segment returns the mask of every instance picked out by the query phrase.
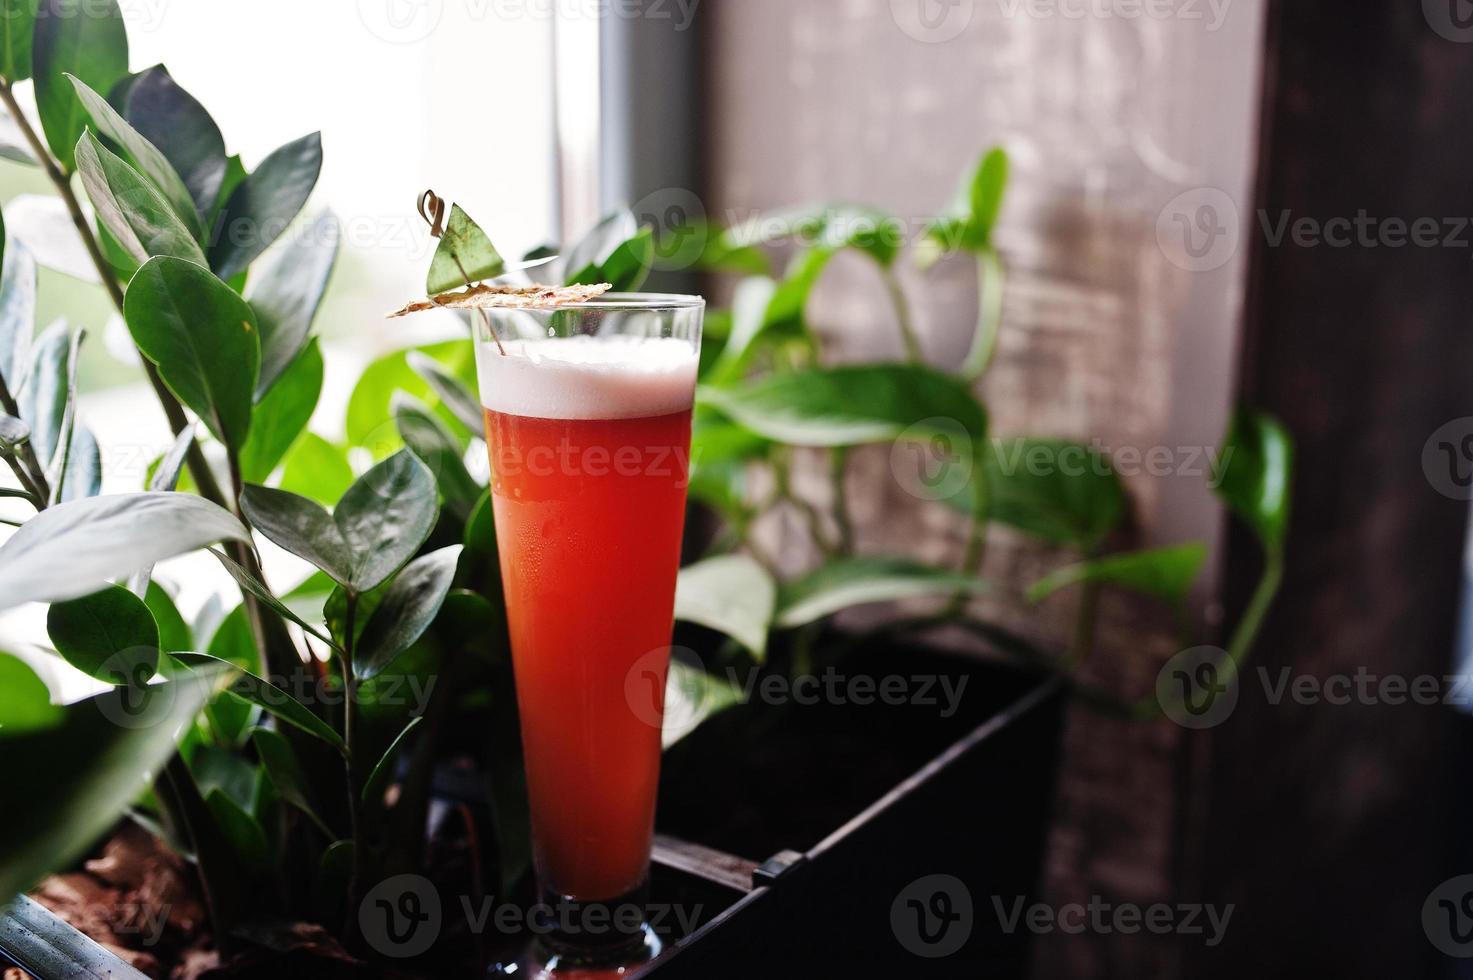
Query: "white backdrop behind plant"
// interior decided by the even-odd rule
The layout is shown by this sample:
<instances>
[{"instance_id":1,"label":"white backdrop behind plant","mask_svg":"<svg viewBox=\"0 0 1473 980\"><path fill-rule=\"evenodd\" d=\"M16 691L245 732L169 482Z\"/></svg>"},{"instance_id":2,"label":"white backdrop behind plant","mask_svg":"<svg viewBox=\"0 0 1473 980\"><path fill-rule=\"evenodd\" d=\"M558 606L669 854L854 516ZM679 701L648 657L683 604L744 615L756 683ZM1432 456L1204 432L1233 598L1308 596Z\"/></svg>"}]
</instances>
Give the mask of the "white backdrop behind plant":
<instances>
[{"instance_id":1,"label":"white backdrop behind plant","mask_svg":"<svg viewBox=\"0 0 1473 980\"><path fill-rule=\"evenodd\" d=\"M432 241L413 208L414 197L427 186L448 194L483 219L510 253L555 239L551 66L552 24L534 5L508 13L489 4L395 5L387 3L305 4L297 0L212 0L208 3L123 0L134 71L160 63L210 109L229 139L228 149L252 167L276 146L321 128L325 159L318 189L290 236L322 209L331 209L341 222L342 238L336 269L315 325L326 346L326 377L311 430L337 439L353 381L374 355L403 346L406 330L426 339L448 336L461 328L452 320L385 321L382 314L421 292ZM105 494L141 488L148 464L171 442L163 417L144 383L133 351L100 286L43 267L39 287L38 324L64 317L90 332L81 367L80 416L102 444ZM0 616L0 645L29 659L60 697L69 701L94 690L97 684L53 657L27 656L26 644L45 641L44 606L31 606ZM38 169L0 160L0 198L11 237L37 237L55 195ZM215 593L236 588L208 555L193 555L160 565L159 579L179 587L178 604L190 615ZM306 576L305 564L265 543L265 569L279 586ZM515 141L489 122L499 112L516 113ZM34 105L28 82L17 88L26 107Z\"/></svg>"}]
</instances>

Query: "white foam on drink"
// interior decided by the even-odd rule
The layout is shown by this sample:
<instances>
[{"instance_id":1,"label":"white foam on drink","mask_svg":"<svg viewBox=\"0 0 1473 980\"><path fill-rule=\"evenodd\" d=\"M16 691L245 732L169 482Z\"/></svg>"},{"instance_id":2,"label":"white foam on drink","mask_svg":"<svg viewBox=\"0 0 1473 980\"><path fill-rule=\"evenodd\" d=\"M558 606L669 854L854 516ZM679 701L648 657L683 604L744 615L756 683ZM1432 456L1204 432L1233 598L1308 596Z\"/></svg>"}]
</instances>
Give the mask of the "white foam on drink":
<instances>
[{"instance_id":1,"label":"white foam on drink","mask_svg":"<svg viewBox=\"0 0 1473 980\"><path fill-rule=\"evenodd\" d=\"M684 411L692 406L699 358L691 342L674 338L576 336L578 337L504 341L505 355L491 342L477 342L479 387L483 406L490 411L536 418L561 419L611 419L652 417Z\"/></svg>"}]
</instances>

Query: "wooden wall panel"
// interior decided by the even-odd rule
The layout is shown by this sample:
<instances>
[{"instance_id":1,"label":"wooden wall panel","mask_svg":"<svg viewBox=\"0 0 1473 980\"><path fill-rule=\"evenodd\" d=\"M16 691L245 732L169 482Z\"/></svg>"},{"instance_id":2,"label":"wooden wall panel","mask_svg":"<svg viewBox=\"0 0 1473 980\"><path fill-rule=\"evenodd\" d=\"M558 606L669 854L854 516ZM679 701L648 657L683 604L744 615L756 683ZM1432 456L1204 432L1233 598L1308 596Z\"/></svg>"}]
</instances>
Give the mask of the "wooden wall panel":
<instances>
[{"instance_id":1,"label":"wooden wall panel","mask_svg":"<svg viewBox=\"0 0 1473 980\"><path fill-rule=\"evenodd\" d=\"M1170 201L1202 187L1247 201L1255 152L1262 4L1254 0L1218 5L1183 1L1161 18L1110 15L1132 5L962 0L948 6L932 0L706 0L701 9L705 207L717 220L736 221L786 204L832 199L868 202L893 212L915 230L949 200L961 175L993 143L1007 145L1016 169L998 235L1011 271L998 361L983 388L999 435L1036 434L1100 440L1106 448L1203 447L1216 444L1230 403L1244 271L1238 239L1227 239L1205 269L1174 243ZM1055 905L1099 895L1137 904L1175 897L1180 732L1170 724L1125 725L1075 710L1066 735L1063 779L1046 896ZM956 559L965 527L952 512L913 500L891 477L884 450L859 454L852 485L864 549ZM885 293L862 258L842 256L819 286L810 311L832 360L900 356ZM1055 933L1037 944L1041 976L1169 976L1178 955L1172 942L1137 936L1063 936ZM1156 544L1201 537L1217 545L1222 522L1199 475L1128 477L1137 506L1131 544ZM1164 624L1134 604L1110 597L1102 610L1103 645L1090 672L1111 688L1143 694L1175 644ZM957 365L970 339L975 308L971 265L955 259L924 276L906 274L928 356L935 364ZM1068 599L1030 610L1015 595L1045 569L1069 557L1006 534L989 553L984 573L1003 586L986 611L1034 635L1061 642L1073 621ZM930 39L914 15L920 7L956 18ZM1215 583L1200 597L1204 613L1215 613ZM822 494L817 478L799 485Z\"/></svg>"}]
</instances>

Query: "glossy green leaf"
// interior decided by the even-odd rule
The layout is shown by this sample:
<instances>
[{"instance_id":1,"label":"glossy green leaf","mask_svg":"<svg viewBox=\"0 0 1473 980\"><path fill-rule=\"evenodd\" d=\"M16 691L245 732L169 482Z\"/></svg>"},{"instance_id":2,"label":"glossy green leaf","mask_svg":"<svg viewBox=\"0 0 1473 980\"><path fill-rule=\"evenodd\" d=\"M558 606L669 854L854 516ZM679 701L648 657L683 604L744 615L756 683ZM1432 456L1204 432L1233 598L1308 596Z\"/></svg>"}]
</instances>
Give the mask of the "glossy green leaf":
<instances>
[{"instance_id":1,"label":"glossy green leaf","mask_svg":"<svg viewBox=\"0 0 1473 980\"><path fill-rule=\"evenodd\" d=\"M25 800L27 805L0 807L0 895L21 893L46 872L70 866L112 826L175 752L178 735L192 720L215 690L229 678L229 671L207 671L140 688L119 688L65 707L63 719L52 728L7 737L6 787L9 798Z\"/></svg>"},{"instance_id":2,"label":"glossy green leaf","mask_svg":"<svg viewBox=\"0 0 1473 980\"><path fill-rule=\"evenodd\" d=\"M385 581L411 558L428 537L438 515L436 487L429 471L409 452L401 452L371 469L350 487L334 511L334 519L348 544L354 560L354 573L348 584L361 591L371 589Z\"/></svg>"},{"instance_id":3,"label":"glossy green leaf","mask_svg":"<svg viewBox=\"0 0 1473 980\"><path fill-rule=\"evenodd\" d=\"M176 489L190 447L194 440L194 425L185 427L176 437L169 450L162 456L150 475L147 489L153 491L166 491Z\"/></svg>"},{"instance_id":4,"label":"glossy green leaf","mask_svg":"<svg viewBox=\"0 0 1473 980\"><path fill-rule=\"evenodd\" d=\"M240 804L220 789L213 789L206 797L207 806L219 831L234 853L243 873L254 876L259 876L267 872L270 864L270 848L263 828Z\"/></svg>"},{"instance_id":5,"label":"glossy green leaf","mask_svg":"<svg viewBox=\"0 0 1473 980\"><path fill-rule=\"evenodd\" d=\"M288 741L280 733L264 728L251 729L251 739L280 797L303 813L330 838L336 836L319 815L314 804L311 785Z\"/></svg>"},{"instance_id":6,"label":"glossy green leaf","mask_svg":"<svg viewBox=\"0 0 1473 980\"><path fill-rule=\"evenodd\" d=\"M607 215L582 239L564 254L564 273L571 277L591 267L601 266L620 246L637 236L641 232L637 220L628 209L619 209Z\"/></svg>"},{"instance_id":7,"label":"glossy green leaf","mask_svg":"<svg viewBox=\"0 0 1473 980\"><path fill-rule=\"evenodd\" d=\"M312 133L275 150L233 190L214 230L209 263L224 280L241 273L278 238L302 209L316 184L322 165L321 133Z\"/></svg>"},{"instance_id":8,"label":"glossy green leaf","mask_svg":"<svg viewBox=\"0 0 1473 980\"><path fill-rule=\"evenodd\" d=\"M28 376L30 349L35 323L37 265L30 252L20 241L10 240L6 242L0 272L0 374L13 394L20 391Z\"/></svg>"},{"instance_id":9,"label":"glossy green leaf","mask_svg":"<svg viewBox=\"0 0 1473 980\"><path fill-rule=\"evenodd\" d=\"M317 738L343 752L347 749L341 735L288 692L247 670L237 669L237 677L230 687L231 692L262 708L281 721ZM175 659L193 668L208 667L225 662L207 654L189 653L176 653Z\"/></svg>"},{"instance_id":10,"label":"glossy green leaf","mask_svg":"<svg viewBox=\"0 0 1473 980\"><path fill-rule=\"evenodd\" d=\"M400 435L406 445L430 470L449 510L463 520L467 518L484 488L471 477L463 458L460 444L429 410L415 400L401 393L395 400L392 406Z\"/></svg>"},{"instance_id":11,"label":"glossy green leaf","mask_svg":"<svg viewBox=\"0 0 1473 980\"><path fill-rule=\"evenodd\" d=\"M32 45L38 5L38 0L0 0L0 77L12 84L31 78L32 66Z\"/></svg>"},{"instance_id":12,"label":"glossy green leaf","mask_svg":"<svg viewBox=\"0 0 1473 980\"><path fill-rule=\"evenodd\" d=\"M256 313L261 335L262 362L256 397L261 397L287 369L308 342L309 331L324 294L336 260L341 234L337 218L330 212L325 212L316 218L308 229L285 245L266 267L253 273L245 295Z\"/></svg>"},{"instance_id":13,"label":"glossy green leaf","mask_svg":"<svg viewBox=\"0 0 1473 980\"><path fill-rule=\"evenodd\" d=\"M159 191L177 217L195 238L202 237L204 228L190 191L163 152L135 129L99 94L80 79L71 77L77 96L90 117L93 128L121 148L127 161ZM124 204L132 205L132 200L119 192ZM130 94L137 87L136 83L130 90Z\"/></svg>"},{"instance_id":14,"label":"glossy green leaf","mask_svg":"<svg viewBox=\"0 0 1473 980\"><path fill-rule=\"evenodd\" d=\"M296 494L325 505L335 503L353 482L354 474L345 451L309 430L303 434L292 447L283 461L280 489Z\"/></svg>"},{"instance_id":15,"label":"glossy green leaf","mask_svg":"<svg viewBox=\"0 0 1473 980\"><path fill-rule=\"evenodd\" d=\"M58 504L32 518L0 547L0 610L31 601L59 602L87 595L156 562L225 540L250 541L248 532L230 513L209 501L187 494L148 492L95 497Z\"/></svg>"},{"instance_id":16,"label":"glossy green leaf","mask_svg":"<svg viewBox=\"0 0 1473 980\"><path fill-rule=\"evenodd\" d=\"M373 805L382 802L394 772L396 762L410 735L423 720L423 716L416 716L410 720L394 739L376 764L363 788L362 799L365 804Z\"/></svg>"},{"instance_id":17,"label":"glossy green leaf","mask_svg":"<svg viewBox=\"0 0 1473 980\"><path fill-rule=\"evenodd\" d=\"M488 490L479 499L465 523L460 581L481 595L489 597L500 607L502 603L502 582L500 574L498 549L493 508Z\"/></svg>"},{"instance_id":18,"label":"glossy green leaf","mask_svg":"<svg viewBox=\"0 0 1473 980\"><path fill-rule=\"evenodd\" d=\"M56 444L50 455L40 457L50 491L50 503L60 502L66 489L65 483L77 427L75 415L76 410L80 345L84 335L84 331L75 331L68 336L69 349L65 359L66 366L63 382L65 392L60 420L57 429Z\"/></svg>"},{"instance_id":19,"label":"glossy green leaf","mask_svg":"<svg viewBox=\"0 0 1473 980\"><path fill-rule=\"evenodd\" d=\"M1244 409L1235 414L1219 454L1219 461L1213 474L1213 489L1233 512L1251 528L1270 552L1281 548L1288 528L1292 488L1293 439L1273 416Z\"/></svg>"},{"instance_id":20,"label":"glossy green leaf","mask_svg":"<svg viewBox=\"0 0 1473 980\"><path fill-rule=\"evenodd\" d=\"M854 249L863 252L886 268L894 262L904 238L903 231L895 218L874 208L849 204L831 204L814 207L800 207L764 213L744 223L728 229L719 237L722 247L736 249L794 239L805 249L817 249L831 253L844 249Z\"/></svg>"},{"instance_id":21,"label":"glossy green leaf","mask_svg":"<svg viewBox=\"0 0 1473 980\"><path fill-rule=\"evenodd\" d=\"M324 363L318 344L313 339L256 405L252 418L250 432L240 453L240 464L243 479L250 482L265 482L306 427L318 403L324 376Z\"/></svg>"},{"instance_id":22,"label":"glossy green leaf","mask_svg":"<svg viewBox=\"0 0 1473 980\"><path fill-rule=\"evenodd\" d=\"M1030 587L1027 594L1030 601L1037 602L1070 585L1086 582L1110 584L1155 597L1176 605L1184 603L1200 571L1206 556L1206 547L1198 541L1183 545L1107 556L1066 566L1051 573Z\"/></svg>"},{"instance_id":23,"label":"glossy green leaf","mask_svg":"<svg viewBox=\"0 0 1473 980\"><path fill-rule=\"evenodd\" d=\"M241 508L253 527L273 542L331 575L337 581L346 583L352 577L352 557L347 544L330 513L319 504L283 490L248 484L241 495Z\"/></svg>"},{"instance_id":24,"label":"glossy green leaf","mask_svg":"<svg viewBox=\"0 0 1473 980\"><path fill-rule=\"evenodd\" d=\"M296 624L309 634L331 645L333 641L318 628L301 617L291 608L275 596L268 587L243 567L222 552L212 549L212 553L236 582L242 591L255 597L283 618Z\"/></svg>"},{"instance_id":25,"label":"glossy green leaf","mask_svg":"<svg viewBox=\"0 0 1473 980\"><path fill-rule=\"evenodd\" d=\"M736 245L721 233L720 229L705 221L696 221L674 226L657 241L655 266L659 269L681 271L694 267L712 272L728 272L751 276L771 276L773 270L766 254L761 248L751 245Z\"/></svg>"},{"instance_id":26,"label":"glossy green leaf","mask_svg":"<svg viewBox=\"0 0 1473 980\"><path fill-rule=\"evenodd\" d=\"M54 499L63 502L95 496L100 493L102 481L101 456L100 447L90 429L79 423L75 423L65 462L63 475L59 483L53 482Z\"/></svg>"},{"instance_id":27,"label":"glossy green leaf","mask_svg":"<svg viewBox=\"0 0 1473 980\"><path fill-rule=\"evenodd\" d=\"M143 601L125 588L112 586L97 593L52 605L48 611L47 622L48 635L56 649L67 662L90 676L112 684L142 686L156 673L159 657L159 631L152 614Z\"/></svg>"},{"instance_id":28,"label":"glossy green leaf","mask_svg":"<svg viewBox=\"0 0 1473 980\"><path fill-rule=\"evenodd\" d=\"M64 716L64 707L52 703L50 693L46 685L25 662L12 655L0 651L0 746L7 737L51 728L61 723Z\"/></svg>"},{"instance_id":29,"label":"glossy green leaf","mask_svg":"<svg viewBox=\"0 0 1473 980\"><path fill-rule=\"evenodd\" d=\"M654 264L655 250L652 228L642 228L629 240L619 244L600 262L587 265L574 271L568 276L567 285L608 283L612 292L630 292L638 290L646 280Z\"/></svg>"},{"instance_id":30,"label":"glossy green leaf","mask_svg":"<svg viewBox=\"0 0 1473 980\"><path fill-rule=\"evenodd\" d=\"M708 373L707 380L714 384L725 384L741 379L747 368L761 338L768 334L775 322L767 316L778 287L776 281L764 276L746 278L738 285L733 296L731 329L730 334L717 360Z\"/></svg>"},{"instance_id":31,"label":"glossy green leaf","mask_svg":"<svg viewBox=\"0 0 1473 980\"><path fill-rule=\"evenodd\" d=\"M36 340L28 382L17 398L22 420L30 428L30 442L43 467L50 463L62 443L69 399L75 346L70 326L62 320L50 325Z\"/></svg>"},{"instance_id":32,"label":"glossy green leaf","mask_svg":"<svg viewBox=\"0 0 1473 980\"><path fill-rule=\"evenodd\" d=\"M675 658L670 664L666 685L662 733L662 747L666 749L691 733L710 717L741 702L742 690L729 679L711 674Z\"/></svg>"},{"instance_id":33,"label":"glossy green leaf","mask_svg":"<svg viewBox=\"0 0 1473 980\"><path fill-rule=\"evenodd\" d=\"M242 806L249 806L256 789L258 771L255 765L240 753L213 745L202 743L181 751L200 793L206 797L213 791L221 791Z\"/></svg>"},{"instance_id":34,"label":"glossy green leaf","mask_svg":"<svg viewBox=\"0 0 1473 980\"><path fill-rule=\"evenodd\" d=\"M188 190L195 209L201 216L209 214L219 194L226 172L225 142L219 128L203 105L173 79L160 64L138 74L119 103L124 118L142 136L161 152Z\"/></svg>"},{"instance_id":35,"label":"glossy green leaf","mask_svg":"<svg viewBox=\"0 0 1473 980\"><path fill-rule=\"evenodd\" d=\"M416 350L407 352L406 364L426 382L449 412L471 433L479 436L485 434L483 409L478 396L466 385L437 361L422 352Z\"/></svg>"},{"instance_id":36,"label":"glossy green leaf","mask_svg":"<svg viewBox=\"0 0 1473 980\"><path fill-rule=\"evenodd\" d=\"M877 557L864 557L829 562L807 575L781 586L776 623L783 628L796 628L855 606L913 598L950 596L960 593L980 593L989 587L982 580L946 569L927 566L906 559Z\"/></svg>"},{"instance_id":37,"label":"glossy green leaf","mask_svg":"<svg viewBox=\"0 0 1473 980\"><path fill-rule=\"evenodd\" d=\"M680 570L675 601L675 619L695 623L722 632L741 644L760 662L765 658L768 634L776 608L777 586L771 575L755 560L745 555L726 555L703 560Z\"/></svg>"},{"instance_id":38,"label":"glossy green leaf","mask_svg":"<svg viewBox=\"0 0 1473 980\"><path fill-rule=\"evenodd\" d=\"M1087 549L1096 545L1124 520L1128 502L1120 479L1103 455L1091 447L1062 440L1019 438L994 441L984 458L989 517L1046 541ZM949 501L961 511L970 512L975 485L971 483Z\"/></svg>"},{"instance_id":39,"label":"glossy green leaf","mask_svg":"<svg viewBox=\"0 0 1473 980\"><path fill-rule=\"evenodd\" d=\"M437 615L453 582L462 547L454 545L422 556L409 563L397 576L370 617L355 651L353 668L356 676L362 679L372 678L389 666L395 658L423 635Z\"/></svg>"},{"instance_id":40,"label":"glossy green leaf","mask_svg":"<svg viewBox=\"0 0 1473 980\"><path fill-rule=\"evenodd\" d=\"M114 242L138 265L154 256L172 256L202 265L204 257L195 236L179 217L170 202L138 171L103 145L88 131L80 138L76 148L76 160L83 186L97 213L98 221L112 236Z\"/></svg>"},{"instance_id":41,"label":"glossy green leaf","mask_svg":"<svg viewBox=\"0 0 1473 980\"><path fill-rule=\"evenodd\" d=\"M254 526L269 539L333 576L336 581L360 593L376 587L406 563L428 536L438 512L436 486L430 472L407 450L375 466L351 486L331 515L314 502L284 491L250 485L242 496L242 507Z\"/></svg>"},{"instance_id":42,"label":"glossy green leaf","mask_svg":"<svg viewBox=\"0 0 1473 980\"><path fill-rule=\"evenodd\" d=\"M118 239L101 220L94 215L93 226L99 248L107 264L117 279L124 282L130 280L137 270L141 262Z\"/></svg>"},{"instance_id":43,"label":"glossy green leaf","mask_svg":"<svg viewBox=\"0 0 1473 980\"><path fill-rule=\"evenodd\" d=\"M133 338L144 355L155 363L166 385L186 405L196 412L221 442L238 451L248 436L261 353L253 311L239 295L201 266L177 258L157 257L146 262L130 283L125 298L124 315Z\"/></svg>"},{"instance_id":44,"label":"glossy green leaf","mask_svg":"<svg viewBox=\"0 0 1473 980\"><path fill-rule=\"evenodd\" d=\"M95 91L108 92L128 73L128 41L122 13L115 0L41 0L33 41L33 64L37 105L44 133L51 150L67 174L76 170L74 151L90 117L68 75L78 78Z\"/></svg>"},{"instance_id":45,"label":"glossy green leaf","mask_svg":"<svg viewBox=\"0 0 1473 980\"><path fill-rule=\"evenodd\" d=\"M194 647L193 633L176 606L173 597L156 581L149 580L143 601L153 617L159 632L159 647L166 652L188 651Z\"/></svg>"},{"instance_id":46,"label":"glossy green leaf","mask_svg":"<svg viewBox=\"0 0 1473 980\"><path fill-rule=\"evenodd\" d=\"M30 428L23 420L7 415L0 415L0 450L12 452L27 442L30 435Z\"/></svg>"},{"instance_id":47,"label":"glossy green leaf","mask_svg":"<svg viewBox=\"0 0 1473 980\"><path fill-rule=\"evenodd\" d=\"M484 231L457 205L452 205L449 220L439 241L427 278L426 289L431 296L502 275L505 271L505 262Z\"/></svg>"},{"instance_id":48,"label":"glossy green leaf","mask_svg":"<svg viewBox=\"0 0 1473 980\"><path fill-rule=\"evenodd\" d=\"M213 207L208 215L208 225L212 230L218 227L219 219L235 190L249 175L238 154L227 156L224 176Z\"/></svg>"},{"instance_id":49,"label":"glossy green leaf","mask_svg":"<svg viewBox=\"0 0 1473 980\"><path fill-rule=\"evenodd\" d=\"M212 657L246 671L258 670L261 660L247 609L241 603L229 612L210 636L206 652ZM219 692L206 706L204 717L214 741L233 750L243 744L247 730L260 718L260 708L228 689ZM165 671L172 667L174 673L185 673L191 668L177 657L176 652L164 661Z\"/></svg>"},{"instance_id":50,"label":"glossy green leaf","mask_svg":"<svg viewBox=\"0 0 1473 980\"><path fill-rule=\"evenodd\" d=\"M150 470L146 489L150 491L172 491L177 487L187 454L194 441L195 424L188 424L177 434L169 450L153 464ZM128 577L127 586L135 595L146 596L152 573L152 565L140 569ZM187 649L193 645L187 643L179 646L165 646L165 651Z\"/></svg>"},{"instance_id":51,"label":"glossy green leaf","mask_svg":"<svg viewBox=\"0 0 1473 980\"><path fill-rule=\"evenodd\" d=\"M987 152L964 181L954 203L947 213L931 222L916 253L917 264L923 268L929 267L942 257L961 250L980 254L992 248L992 233L1003 202L1009 175L1009 160L1005 151L999 147Z\"/></svg>"},{"instance_id":52,"label":"glossy green leaf","mask_svg":"<svg viewBox=\"0 0 1473 980\"><path fill-rule=\"evenodd\" d=\"M355 846L353 840L336 840L322 852L313 886L313 902L317 922L342 921L343 910L352 881Z\"/></svg>"},{"instance_id":53,"label":"glossy green leaf","mask_svg":"<svg viewBox=\"0 0 1473 980\"><path fill-rule=\"evenodd\" d=\"M725 389L702 386L699 399L762 437L801 446L836 447L899 440L927 440L939 432L950 435L959 429L979 442L986 437L986 412L962 381L918 365L860 365L826 369L809 369L776 374L743 388Z\"/></svg>"},{"instance_id":54,"label":"glossy green leaf","mask_svg":"<svg viewBox=\"0 0 1473 980\"><path fill-rule=\"evenodd\" d=\"M348 445L366 447L376 459L384 458L402 446L393 419L391 404L396 393L401 391L434 408L437 399L433 389L408 363L408 349L385 355L370 363L361 374L349 400L345 422ZM464 384L473 388L476 382L473 345L468 339L443 342L414 349L436 361Z\"/></svg>"}]
</instances>

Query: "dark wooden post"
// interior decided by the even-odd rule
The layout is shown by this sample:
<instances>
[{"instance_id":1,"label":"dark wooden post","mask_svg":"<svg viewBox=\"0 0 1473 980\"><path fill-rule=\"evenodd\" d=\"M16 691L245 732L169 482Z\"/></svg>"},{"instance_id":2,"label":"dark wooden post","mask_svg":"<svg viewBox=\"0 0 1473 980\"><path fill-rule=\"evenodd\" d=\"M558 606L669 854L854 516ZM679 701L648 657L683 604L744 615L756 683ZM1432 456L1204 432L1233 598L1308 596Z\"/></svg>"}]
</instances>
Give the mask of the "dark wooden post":
<instances>
[{"instance_id":1,"label":"dark wooden post","mask_svg":"<svg viewBox=\"0 0 1473 980\"><path fill-rule=\"evenodd\" d=\"M1242 209L1253 251L1241 390L1247 403L1273 411L1294 431L1300 445L1287 579L1231 719L1211 733L1205 814L1192 838L1206 899L1237 905L1224 944L1212 950L1187 936L1187 975L1217 977L1421 977L1441 975L1453 963L1435 951L1422 926L1422 904L1434 886L1473 863L1455 857L1453 818L1462 784L1473 783L1466 761L1467 719L1451 708L1375 703L1272 704L1262 677L1352 675L1443 677L1452 669L1468 503L1444 495L1423 472L1423 447L1436 429L1473 411L1473 147L1473 25L1460 26L1460 0L1351 4L1329 0L1272 0L1268 25L1261 166L1255 213ZM1239 533L1229 549L1228 610L1239 607L1259 567L1253 543ZM1319 241L1293 239L1294 220L1311 218ZM1417 243L1407 226L1431 218L1438 230ZM1287 217L1288 232L1277 245L1270 239ZM1350 243L1338 244L1348 219Z\"/></svg>"}]
</instances>

